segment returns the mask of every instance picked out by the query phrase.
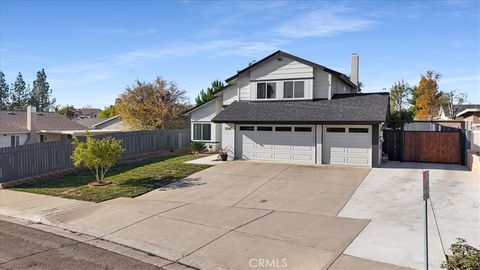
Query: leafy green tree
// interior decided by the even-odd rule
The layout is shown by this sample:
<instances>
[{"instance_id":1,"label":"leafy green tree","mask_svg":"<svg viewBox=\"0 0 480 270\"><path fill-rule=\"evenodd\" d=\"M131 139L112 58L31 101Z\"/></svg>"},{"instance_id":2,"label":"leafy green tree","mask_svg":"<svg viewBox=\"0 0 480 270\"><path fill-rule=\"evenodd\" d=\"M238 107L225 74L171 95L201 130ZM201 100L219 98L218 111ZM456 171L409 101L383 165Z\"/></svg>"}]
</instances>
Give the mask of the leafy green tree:
<instances>
[{"instance_id":1,"label":"leafy green tree","mask_svg":"<svg viewBox=\"0 0 480 270\"><path fill-rule=\"evenodd\" d=\"M173 82L164 81L161 77L157 77L153 83L137 81L136 85L127 88L125 92L116 100L116 109L121 119L129 124L134 130L153 129L174 129L182 127L185 123L185 117L183 113L186 108L186 92L182 90Z\"/></svg>"},{"instance_id":2,"label":"leafy green tree","mask_svg":"<svg viewBox=\"0 0 480 270\"><path fill-rule=\"evenodd\" d=\"M26 84L21 73L19 72L15 81L13 85L12 86L12 90L10 94L10 108L8 109L15 111L21 111L26 110L27 105L29 100L29 92L30 92L29 88Z\"/></svg>"},{"instance_id":3,"label":"leafy green tree","mask_svg":"<svg viewBox=\"0 0 480 270\"><path fill-rule=\"evenodd\" d=\"M74 106L70 105L66 104L68 105L62 106L58 106L54 109L56 113L64 116L70 119L72 119L74 115L75 111L75 110Z\"/></svg>"},{"instance_id":4,"label":"leafy green tree","mask_svg":"<svg viewBox=\"0 0 480 270\"><path fill-rule=\"evenodd\" d=\"M448 261L442 263L441 268L452 270L475 270L480 269L480 250L474 247L467 244L465 240L461 238L457 238L457 242L452 244L450 248L453 254L448 256Z\"/></svg>"},{"instance_id":5,"label":"leafy green tree","mask_svg":"<svg viewBox=\"0 0 480 270\"><path fill-rule=\"evenodd\" d=\"M76 167L85 166L95 175L97 183L103 183L106 173L114 166L118 159L125 150L122 146L120 140L109 137L98 139L94 138L89 134L87 134L85 143L76 138L75 137L72 143L74 147L73 153L71 157Z\"/></svg>"},{"instance_id":6,"label":"leafy green tree","mask_svg":"<svg viewBox=\"0 0 480 270\"><path fill-rule=\"evenodd\" d=\"M401 129L404 125L404 124L412 122L414 118L414 114L412 111L408 111L404 110L405 111L395 111L390 113L390 119L389 117L388 127L392 128L393 129Z\"/></svg>"},{"instance_id":7,"label":"leafy green tree","mask_svg":"<svg viewBox=\"0 0 480 270\"><path fill-rule=\"evenodd\" d=\"M110 118L115 116L119 113L117 113L115 105L111 105L107 107L105 107L105 109L99 112L98 117L101 118Z\"/></svg>"},{"instance_id":8,"label":"leafy green tree","mask_svg":"<svg viewBox=\"0 0 480 270\"><path fill-rule=\"evenodd\" d=\"M49 85L45 71L43 69L37 72L37 76L33 83L33 87L30 96L29 104L35 106L39 112L40 111L45 112L50 110L53 108L56 101L55 98L51 98L52 90Z\"/></svg>"},{"instance_id":9,"label":"leafy green tree","mask_svg":"<svg viewBox=\"0 0 480 270\"><path fill-rule=\"evenodd\" d=\"M9 86L6 81L4 73L1 70L0 73L0 110L7 110L9 107L9 94L10 96L9 90Z\"/></svg>"},{"instance_id":10,"label":"leafy green tree","mask_svg":"<svg viewBox=\"0 0 480 270\"><path fill-rule=\"evenodd\" d=\"M414 117L414 113L411 108L407 108L409 104L410 100L410 96L412 92L411 88L404 80L400 80L402 81L395 82L390 89L390 117L388 125L391 128L395 129L399 129L403 127L405 123L412 122Z\"/></svg>"},{"instance_id":11,"label":"leafy green tree","mask_svg":"<svg viewBox=\"0 0 480 270\"><path fill-rule=\"evenodd\" d=\"M404 111L407 106L408 102L408 98L411 92L409 85L404 80L400 80L402 81L395 82L393 86L391 87L390 92L390 107L391 111Z\"/></svg>"},{"instance_id":12,"label":"leafy green tree","mask_svg":"<svg viewBox=\"0 0 480 270\"><path fill-rule=\"evenodd\" d=\"M216 80L212 82L210 88L209 86L206 90L202 89L199 94L196 98L195 101L197 106L200 105L201 105L213 99L214 97L214 93L224 87L224 83L222 81Z\"/></svg>"}]
</instances>

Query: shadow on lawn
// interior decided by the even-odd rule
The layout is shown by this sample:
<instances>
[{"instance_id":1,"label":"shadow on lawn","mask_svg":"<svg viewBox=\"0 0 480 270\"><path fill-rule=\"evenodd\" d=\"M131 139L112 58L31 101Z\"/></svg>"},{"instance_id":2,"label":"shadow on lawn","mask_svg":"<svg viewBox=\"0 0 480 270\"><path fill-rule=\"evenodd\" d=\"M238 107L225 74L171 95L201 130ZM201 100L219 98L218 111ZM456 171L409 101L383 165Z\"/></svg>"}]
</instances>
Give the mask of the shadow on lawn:
<instances>
[{"instance_id":1,"label":"shadow on lawn","mask_svg":"<svg viewBox=\"0 0 480 270\"><path fill-rule=\"evenodd\" d=\"M43 181L29 184L24 184L14 187L17 188L75 188L87 185L90 182L95 181L95 177L92 172L87 169L82 170L82 171L67 175L61 176ZM107 179L129 171L138 168L154 163L168 160L177 157L181 155L174 155L170 156L161 156L139 161L134 161L127 163L116 164L106 175ZM123 185L148 186L157 181L157 187L165 184L160 184L164 178L168 179L172 177L167 176L160 178L148 178L130 179L118 185ZM176 181L178 179L172 179L172 182Z\"/></svg>"},{"instance_id":2,"label":"shadow on lawn","mask_svg":"<svg viewBox=\"0 0 480 270\"><path fill-rule=\"evenodd\" d=\"M189 177L185 178L168 176L165 176L160 178L150 178L134 179L130 179L122 183L118 184L118 186L142 187L150 190L157 189L161 191L168 190L198 186L206 184L204 182L200 182L200 178L193 178Z\"/></svg>"}]
</instances>

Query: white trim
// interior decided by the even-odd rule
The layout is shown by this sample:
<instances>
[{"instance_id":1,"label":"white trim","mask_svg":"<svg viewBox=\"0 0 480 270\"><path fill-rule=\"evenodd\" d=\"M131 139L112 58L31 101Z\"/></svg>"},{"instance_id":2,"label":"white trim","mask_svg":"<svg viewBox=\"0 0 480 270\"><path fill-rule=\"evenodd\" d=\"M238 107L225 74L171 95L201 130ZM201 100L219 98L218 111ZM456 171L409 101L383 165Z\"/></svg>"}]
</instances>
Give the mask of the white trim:
<instances>
[{"instance_id":1,"label":"white trim","mask_svg":"<svg viewBox=\"0 0 480 270\"><path fill-rule=\"evenodd\" d=\"M474 108L468 108L470 109L466 109L462 111L456 115L457 117L470 112L480 112L480 109Z\"/></svg>"},{"instance_id":2,"label":"white trim","mask_svg":"<svg viewBox=\"0 0 480 270\"><path fill-rule=\"evenodd\" d=\"M92 125L92 127L95 127L102 124L110 121L115 119L119 117L119 115L116 115L112 117L100 122L96 124Z\"/></svg>"},{"instance_id":3,"label":"white trim","mask_svg":"<svg viewBox=\"0 0 480 270\"><path fill-rule=\"evenodd\" d=\"M212 128L215 123L207 121L192 121L191 124L191 141L200 142L216 143L219 141L213 140L211 139L214 138L215 138L212 133ZM206 124L210 125L210 140L204 140L203 137L203 125L208 125ZM195 124L200 124L202 128L201 129L201 134L202 139L195 139L194 133L195 131L195 127L194 129Z\"/></svg>"},{"instance_id":4,"label":"white trim","mask_svg":"<svg viewBox=\"0 0 480 270\"><path fill-rule=\"evenodd\" d=\"M184 113L184 115L189 115L195 111L212 102L216 100L217 100L218 96L214 96L216 97L211 100L205 103L204 103L188 112Z\"/></svg>"}]
</instances>

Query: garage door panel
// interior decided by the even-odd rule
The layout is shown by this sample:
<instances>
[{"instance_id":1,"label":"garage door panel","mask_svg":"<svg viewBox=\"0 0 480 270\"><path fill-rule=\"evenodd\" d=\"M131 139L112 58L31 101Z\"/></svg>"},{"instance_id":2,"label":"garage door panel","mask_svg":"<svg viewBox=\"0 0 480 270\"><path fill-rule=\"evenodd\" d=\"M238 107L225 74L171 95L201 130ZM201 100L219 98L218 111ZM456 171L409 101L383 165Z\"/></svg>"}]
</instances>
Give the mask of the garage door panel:
<instances>
[{"instance_id":1,"label":"garage door panel","mask_svg":"<svg viewBox=\"0 0 480 270\"><path fill-rule=\"evenodd\" d=\"M251 149L255 148L255 144L254 143L250 143L244 142L243 144L243 148L246 149Z\"/></svg>"},{"instance_id":2,"label":"garage door panel","mask_svg":"<svg viewBox=\"0 0 480 270\"><path fill-rule=\"evenodd\" d=\"M275 153L274 155L274 159L283 160L292 160L292 156L291 154L283 153Z\"/></svg>"},{"instance_id":3,"label":"garage door panel","mask_svg":"<svg viewBox=\"0 0 480 270\"><path fill-rule=\"evenodd\" d=\"M275 145L274 149L275 148L277 150L292 150L292 146L288 145Z\"/></svg>"},{"instance_id":4,"label":"garage door panel","mask_svg":"<svg viewBox=\"0 0 480 270\"><path fill-rule=\"evenodd\" d=\"M295 126L290 126L292 131L277 131L276 127L282 127L280 126L272 126L272 131L268 131L258 130L258 126L255 126L255 131L240 130L240 126L238 131L239 141L239 145L242 153L248 153L241 155L245 158L251 159L302 162L315 163L315 133L313 132L299 131L295 131ZM314 126L308 126L313 130L314 130Z\"/></svg>"},{"instance_id":5,"label":"garage door panel","mask_svg":"<svg viewBox=\"0 0 480 270\"><path fill-rule=\"evenodd\" d=\"M315 150L314 149L314 148L310 146L293 146L293 150L298 151L307 151L307 152Z\"/></svg>"},{"instance_id":6,"label":"garage door panel","mask_svg":"<svg viewBox=\"0 0 480 270\"><path fill-rule=\"evenodd\" d=\"M324 159L326 163L340 165L369 166L371 165L371 128L367 126L325 126L324 131ZM349 132L350 128L360 128L365 129L366 127L369 133ZM339 131L343 130L346 132L328 132L328 130L334 130Z\"/></svg>"},{"instance_id":7,"label":"garage door panel","mask_svg":"<svg viewBox=\"0 0 480 270\"><path fill-rule=\"evenodd\" d=\"M364 157L348 157L348 163L350 164L367 165L369 164L369 159Z\"/></svg>"},{"instance_id":8,"label":"garage door panel","mask_svg":"<svg viewBox=\"0 0 480 270\"><path fill-rule=\"evenodd\" d=\"M365 148L347 148L347 153L352 154L367 154L369 153L369 149Z\"/></svg>"},{"instance_id":9,"label":"garage door panel","mask_svg":"<svg viewBox=\"0 0 480 270\"><path fill-rule=\"evenodd\" d=\"M242 153L242 157L245 158L250 159L254 159L255 156L254 153L244 153L246 152Z\"/></svg>"},{"instance_id":10,"label":"garage door panel","mask_svg":"<svg viewBox=\"0 0 480 270\"><path fill-rule=\"evenodd\" d=\"M256 145L258 150L258 151L262 151L263 150L267 151L273 149L273 145L265 144L258 144Z\"/></svg>"},{"instance_id":11,"label":"garage door panel","mask_svg":"<svg viewBox=\"0 0 480 270\"><path fill-rule=\"evenodd\" d=\"M330 147L330 150L332 154L339 153L343 154L346 153L346 148L342 147Z\"/></svg>"},{"instance_id":12,"label":"garage door panel","mask_svg":"<svg viewBox=\"0 0 480 270\"><path fill-rule=\"evenodd\" d=\"M256 154L256 158L260 159L264 159L268 160L273 159L273 155L272 153L264 152L266 153L262 152L257 152Z\"/></svg>"},{"instance_id":13,"label":"garage door panel","mask_svg":"<svg viewBox=\"0 0 480 270\"><path fill-rule=\"evenodd\" d=\"M308 154L294 154L293 157L294 160L301 161L313 161L313 159L312 155Z\"/></svg>"}]
</instances>

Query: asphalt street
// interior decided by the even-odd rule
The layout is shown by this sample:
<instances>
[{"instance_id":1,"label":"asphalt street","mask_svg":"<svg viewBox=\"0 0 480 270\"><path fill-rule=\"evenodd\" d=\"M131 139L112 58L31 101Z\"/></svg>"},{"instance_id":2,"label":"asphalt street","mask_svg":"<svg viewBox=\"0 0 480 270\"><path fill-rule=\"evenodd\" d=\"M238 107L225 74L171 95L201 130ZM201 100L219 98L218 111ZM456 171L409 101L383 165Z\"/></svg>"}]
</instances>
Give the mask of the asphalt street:
<instances>
[{"instance_id":1,"label":"asphalt street","mask_svg":"<svg viewBox=\"0 0 480 270\"><path fill-rule=\"evenodd\" d=\"M86 269L90 270L97 269L162 269L153 265L142 262L126 256L122 255L81 242L61 236L16 224L0 220L0 269Z\"/></svg>"}]
</instances>

